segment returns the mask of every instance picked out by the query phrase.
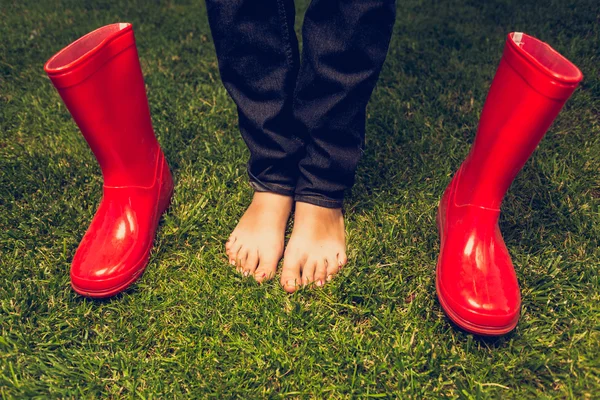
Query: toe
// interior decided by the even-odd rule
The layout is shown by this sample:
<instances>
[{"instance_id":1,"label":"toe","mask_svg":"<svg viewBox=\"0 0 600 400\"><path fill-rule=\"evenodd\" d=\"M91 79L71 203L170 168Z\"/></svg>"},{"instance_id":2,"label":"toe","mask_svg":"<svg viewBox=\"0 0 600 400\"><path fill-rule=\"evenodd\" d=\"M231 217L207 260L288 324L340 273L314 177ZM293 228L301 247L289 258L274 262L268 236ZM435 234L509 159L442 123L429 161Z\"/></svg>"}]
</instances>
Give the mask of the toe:
<instances>
[{"instance_id":1,"label":"toe","mask_svg":"<svg viewBox=\"0 0 600 400\"><path fill-rule=\"evenodd\" d=\"M321 259L317 262L314 277L315 285L319 287L323 286L325 282L327 269L325 259Z\"/></svg>"},{"instance_id":2,"label":"toe","mask_svg":"<svg viewBox=\"0 0 600 400\"><path fill-rule=\"evenodd\" d=\"M236 240L234 244L232 244L231 249L228 254L230 264L234 266L239 266L239 264L237 264L238 257L238 253L239 253L242 247L241 241L240 240Z\"/></svg>"},{"instance_id":3,"label":"toe","mask_svg":"<svg viewBox=\"0 0 600 400\"><path fill-rule=\"evenodd\" d=\"M249 252L248 248L242 246L237 254L236 259L236 270L239 272L243 272L243 267L245 264L246 260L248 257Z\"/></svg>"},{"instance_id":4,"label":"toe","mask_svg":"<svg viewBox=\"0 0 600 400\"><path fill-rule=\"evenodd\" d=\"M326 260L326 266L327 270L326 275L326 280L329 281L333 278L334 275L338 273L340 267L338 262L337 257L327 257Z\"/></svg>"},{"instance_id":5,"label":"toe","mask_svg":"<svg viewBox=\"0 0 600 400\"><path fill-rule=\"evenodd\" d=\"M301 278L300 273L302 260L298 257L284 257L284 262L282 270L281 278L280 282L286 292L293 293L298 288L301 283Z\"/></svg>"},{"instance_id":6,"label":"toe","mask_svg":"<svg viewBox=\"0 0 600 400\"><path fill-rule=\"evenodd\" d=\"M312 260L307 260L307 261L301 269L302 269L302 285L304 286L308 285L313 282L314 282L314 276L316 268L316 261Z\"/></svg>"},{"instance_id":7,"label":"toe","mask_svg":"<svg viewBox=\"0 0 600 400\"><path fill-rule=\"evenodd\" d=\"M266 280L271 279L275 275L278 263L279 263L279 258L275 256L271 255L263 255L261 254L259 258L259 262L255 272L254 273L255 280L260 283Z\"/></svg>"},{"instance_id":8,"label":"toe","mask_svg":"<svg viewBox=\"0 0 600 400\"><path fill-rule=\"evenodd\" d=\"M257 249L253 249L248 252L248 255L242 267L243 273L244 276L248 276L253 275L257 267L259 260L258 251Z\"/></svg>"},{"instance_id":9,"label":"toe","mask_svg":"<svg viewBox=\"0 0 600 400\"><path fill-rule=\"evenodd\" d=\"M231 235L228 239L225 244L225 249L228 256L233 246L237 239L235 236Z\"/></svg>"},{"instance_id":10,"label":"toe","mask_svg":"<svg viewBox=\"0 0 600 400\"><path fill-rule=\"evenodd\" d=\"M338 253L337 257L338 265L339 269L340 269L346 265L348 261L345 251L341 251L343 252Z\"/></svg>"}]
</instances>

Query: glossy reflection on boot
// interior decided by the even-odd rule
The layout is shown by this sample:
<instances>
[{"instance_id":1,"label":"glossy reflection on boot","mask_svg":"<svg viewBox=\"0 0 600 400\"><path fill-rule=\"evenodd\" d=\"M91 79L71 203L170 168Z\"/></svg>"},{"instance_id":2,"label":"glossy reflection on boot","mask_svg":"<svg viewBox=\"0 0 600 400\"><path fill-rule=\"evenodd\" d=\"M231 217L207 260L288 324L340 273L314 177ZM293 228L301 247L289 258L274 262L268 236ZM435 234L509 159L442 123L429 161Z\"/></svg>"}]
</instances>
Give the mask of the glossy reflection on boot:
<instances>
[{"instance_id":1,"label":"glossy reflection on boot","mask_svg":"<svg viewBox=\"0 0 600 400\"><path fill-rule=\"evenodd\" d=\"M106 297L114 295L125 289L140 276L146 267L160 216L168 206L173 191L173 182L167 163L154 134L132 27L129 23L117 23L102 27L82 37L53 56L45 65L46 71L80 129L100 165L104 179L103 196L97 211L75 254L71 269L71 282L75 292L92 297Z\"/></svg>"},{"instance_id":2,"label":"glossy reflection on boot","mask_svg":"<svg viewBox=\"0 0 600 400\"><path fill-rule=\"evenodd\" d=\"M482 335L500 335L511 331L517 324L521 306L520 290L511 259L498 226L501 202L508 188L581 80L583 75L574 65L546 44L526 34L516 32L509 34L503 56L488 95L481 117L475 141L469 154L447 188L440 202L437 217L441 246L436 275L436 287L440 304L450 319L465 330Z\"/></svg>"}]
</instances>

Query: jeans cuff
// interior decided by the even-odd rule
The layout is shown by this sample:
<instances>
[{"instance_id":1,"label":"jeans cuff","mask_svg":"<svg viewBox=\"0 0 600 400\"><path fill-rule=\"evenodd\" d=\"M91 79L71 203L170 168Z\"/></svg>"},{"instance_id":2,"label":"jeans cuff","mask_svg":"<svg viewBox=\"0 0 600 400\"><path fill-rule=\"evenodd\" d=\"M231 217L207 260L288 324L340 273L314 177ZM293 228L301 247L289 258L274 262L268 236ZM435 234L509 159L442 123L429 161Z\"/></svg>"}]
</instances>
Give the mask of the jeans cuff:
<instances>
[{"instance_id":1,"label":"jeans cuff","mask_svg":"<svg viewBox=\"0 0 600 400\"><path fill-rule=\"evenodd\" d=\"M327 198L320 196L308 195L304 195L296 194L293 199L297 202L302 202L307 203L318 206L328 208L342 208L343 204L343 199L336 200Z\"/></svg>"},{"instance_id":2,"label":"jeans cuff","mask_svg":"<svg viewBox=\"0 0 600 400\"><path fill-rule=\"evenodd\" d=\"M271 183L266 183L261 181L254 177L255 176L250 175L249 183L252 188L257 192L271 192L276 194L293 197L294 195L294 188L289 187Z\"/></svg>"}]
</instances>

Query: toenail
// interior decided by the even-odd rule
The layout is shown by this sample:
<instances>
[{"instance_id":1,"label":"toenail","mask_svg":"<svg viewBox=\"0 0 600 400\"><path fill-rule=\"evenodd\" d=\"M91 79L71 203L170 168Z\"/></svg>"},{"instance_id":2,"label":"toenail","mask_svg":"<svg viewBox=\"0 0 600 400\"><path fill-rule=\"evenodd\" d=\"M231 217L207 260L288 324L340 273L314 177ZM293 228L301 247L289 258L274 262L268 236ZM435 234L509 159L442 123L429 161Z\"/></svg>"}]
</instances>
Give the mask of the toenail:
<instances>
[{"instance_id":1,"label":"toenail","mask_svg":"<svg viewBox=\"0 0 600 400\"><path fill-rule=\"evenodd\" d=\"M327 278L327 280L328 282L332 280L332 275L328 275Z\"/></svg>"},{"instance_id":2,"label":"toenail","mask_svg":"<svg viewBox=\"0 0 600 400\"><path fill-rule=\"evenodd\" d=\"M230 264L235 266L236 264L235 260L230 260Z\"/></svg>"},{"instance_id":3,"label":"toenail","mask_svg":"<svg viewBox=\"0 0 600 400\"><path fill-rule=\"evenodd\" d=\"M286 281L286 286L295 286L296 283L295 280L290 280Z\"/></svg>"},{"instance_id":4,"label":"toenail","mask_svg":"<svg viewBox=\"0 0 600 400\"><path fill-rule=\"evenodd\" d=\"M248 272L247 270L243 272L243 276L246 277L249 275L249 270Z\"/></svg>"},{"instance_id":5,"label":"toenail","mask_svg":"<svg viewBox=\"0 0 600 400\"><path fill-rule=\"evenodd\" d=\"M322 280L318 280L317 282L317 286L319 286L319 287L323 286L323 284Z\"/></svg>"}]
</instances>

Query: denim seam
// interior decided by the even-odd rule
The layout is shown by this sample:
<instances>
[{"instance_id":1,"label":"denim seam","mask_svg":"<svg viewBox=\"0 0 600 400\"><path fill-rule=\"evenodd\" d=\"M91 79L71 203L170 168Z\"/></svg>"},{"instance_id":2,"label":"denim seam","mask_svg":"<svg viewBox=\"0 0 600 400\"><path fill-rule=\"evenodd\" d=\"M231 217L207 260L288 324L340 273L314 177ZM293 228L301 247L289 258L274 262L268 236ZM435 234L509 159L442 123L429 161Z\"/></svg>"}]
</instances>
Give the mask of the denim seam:
<instances>
[{"instance_id":1,"label":"denim seam","mask_svg":"<svg viewBox=\"0 0 600 400\"><path fill-rule=\"evenodd\" d=\"M295 188L274 183L265 183L259 179L255 176L248 169L248 173L250 180L251 183L255 183L259 185L260 186L267 188L272 187L283 190L290 193L290 195L293 195L294 191Z\"/></svg>"},{"instance_id":2,"label":"denim seam","mask_svg":"<svg viewBox=\"0 0 600 400\"><path fill-rule=\"evenodd\" d=\"M257 179L253 179L251 180L262 186L267 187L271 186L288 191L293 192L294 190L294 188L292 188L285 186L273 183L271 183L265 184L264 182L256 180Z\"/></svg>"},{"instance_id":3,"label":"denim seam","mask_svg":"<svg viewBox=\"0 0 600 400\"><path fill-rule=\"evenodd\" d=\"M283 34L285 46L285 51L288 64L289 68L292 69L294 68L294 59L292 50L291 46L290 29L289 25L287 21L287 14L285 8L284 0L277 0L279 17L284 29L283 30ZM299 144L303 146L306 144L304 140L298 136L295 132L291 132L290 138ZM292 92L292 107L294 102L296 90L296 85L295 83Z\"/></svg>"},{"instance_id":4,"label":"denim seam","mask_svg":"<svg viewBox=\"0 0 600 400\"><path fill-rule=\"evenodd\" d=\"M296 194L294 199L304 199L302 198L309 199L313 199L319 202L325 203L331 205L339 205L343 204L343 200L333 200L325 198L320 196L308 195Z\"/></svg>"},{"instance_id":5,"label":"denim seam","mask_svg":"<svg viewBox=\"0 0 600 400\"><path fill-rule=\"evenodd\" d=\"M249 180L250 185L254 191L259 193L266 192L278 194L284 196L293 197L293 189L287 189L277 185L271 185L274 186L279 186L277 187L269 187L259 182L253 180Z\"/></svg>"},{"instance_id":6,"label":"denim seam","mask_svg":"<svg viewBox=\"0 0 600 400\"><path fill-rule=\"evenodd\" d=\"M280 20L283 24L284 29L283 32L285 43L285 50L288 63L290 68L293 68L293 58L290 40L289 31L289 27L287 21L287 15L285 10L285 6L282 0L277 0L278 5L278 9Z\"/></svg>"}]
</instances>

